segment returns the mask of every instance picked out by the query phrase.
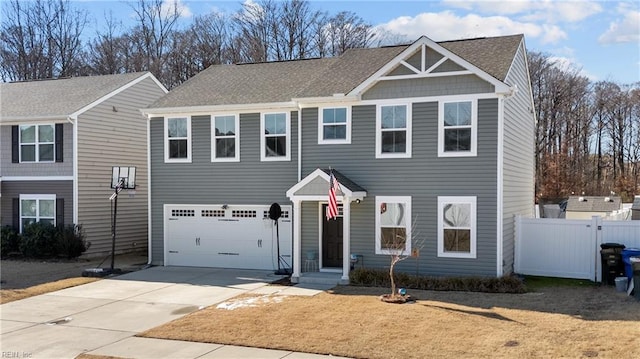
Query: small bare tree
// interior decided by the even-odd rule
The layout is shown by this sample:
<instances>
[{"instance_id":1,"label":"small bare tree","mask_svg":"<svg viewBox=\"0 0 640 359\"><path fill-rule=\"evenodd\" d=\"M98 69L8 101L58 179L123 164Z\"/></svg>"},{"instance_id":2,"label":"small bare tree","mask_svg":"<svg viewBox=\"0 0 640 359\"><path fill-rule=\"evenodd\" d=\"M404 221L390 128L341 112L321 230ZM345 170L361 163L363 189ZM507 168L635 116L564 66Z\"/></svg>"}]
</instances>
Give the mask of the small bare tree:
<instances>
[{"instance_id":1,"label":"small bare tree","mask_svg":"<svg viewBox=\"0 0 640 359\"><path fill-rule=\"evenodd\" d=\"M410 257L419 255L420 249L424 246L425 240L420 234L417 228L417 216L409 226L410 230L408 232L406 227L383 227L381 230L381 249L385 251L389 254L390 261L389 272L391 294L381 296L382 300L392 302L405 301L406 297L402 294L398 293L394 273L396 265ZM407 240L410 240L410 246L407 246ZM388 207L381 210L389 211Z\"/></svg>"}]
</instances>

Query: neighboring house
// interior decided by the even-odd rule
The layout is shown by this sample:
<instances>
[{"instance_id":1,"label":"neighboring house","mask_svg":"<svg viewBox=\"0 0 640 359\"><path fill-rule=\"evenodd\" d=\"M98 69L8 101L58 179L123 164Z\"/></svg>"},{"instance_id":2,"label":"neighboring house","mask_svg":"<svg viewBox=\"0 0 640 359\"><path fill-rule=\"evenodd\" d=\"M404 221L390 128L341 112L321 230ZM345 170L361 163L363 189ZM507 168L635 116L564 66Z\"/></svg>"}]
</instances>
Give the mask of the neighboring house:
<instances>
[{"instance_id":1,"label":"neighboring house","mask_svg":"<svg viewBox=\"0 0 640 359\"><path fill-rule=\"evenodd\" d=\"M20 231L30 222L48 222L56 225L79 224L84 228L87 239L92 244L86 255L97 254L111 251L111 227L110 204L112 166L137 166L137 186L135 198L124 198L118 203L117 252L138 248L145 249L147 242L147 151L146 120L139 111L168 92L150 72L138 73L7 83L0 84L0 153L0 181L1 185L0 210L1 224L13 226Z\"/></svg>"},{"instance_id":2,"label":"neighboring house","mask_svg":"<svg viewBox=\"0 0 640 359\"><path fill-rule=\"evenodd\" d=\"M640 220L640 196L635 196L631 208L630 208L632 215L631 219L634 220Z\"/></svg>"},{"instance_id":3,"label":"neighboring house","mask_svg":"<svg viewBox=\"0 0 640 359\"><path fill-rule=\"evenodd\" d=\"M405 243L404 252L419 255L398 264L398 270L419 274L500 276L513 272L514 215L534 216L534 111L523 35L436 42L424 36L410 45L348 50L341 57L278 62L211 66L142 111L150 118L150 251L152 264L273 269L277 263L276 249L279 242L282 257L293 266L293 281L303 280L307 271L317 270L308 261L315 261L321 271L340 273L343 281L348 281L351 255L359 261L355 266L388 267L390 249L384 238L394 234ZM330 167L341 185L339 216L337 220L325 219ZM271 203L279 203L285 211L277 232L268 216ZM415 248L413 237L425 238L423 248Z\"/></svg>"},{"instance_id":4,"label":"neighboring house","mask_svg":"<svg viewBox=\"0 0 640 359\"><path fill-rule=\"evenodd\" d=\"M622 199L618 196L570 196L568 200L566 211L566 219L590 219L594 216L606 217L612 214L612 212L622 210Z\"/></svg>"}]
</instances>

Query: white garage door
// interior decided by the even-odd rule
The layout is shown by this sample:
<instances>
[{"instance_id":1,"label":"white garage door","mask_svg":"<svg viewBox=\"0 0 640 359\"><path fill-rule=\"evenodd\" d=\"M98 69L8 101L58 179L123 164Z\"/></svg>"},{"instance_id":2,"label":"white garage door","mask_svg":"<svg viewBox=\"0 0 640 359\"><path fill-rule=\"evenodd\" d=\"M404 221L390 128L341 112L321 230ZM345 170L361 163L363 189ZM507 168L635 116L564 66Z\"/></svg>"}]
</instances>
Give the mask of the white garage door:
<instances>
[{"instance_id":1,"label":"white garage door","mask_svg":"<svg viewBox=\"0 0 640 359\"><path fill-rule=\"evenodd\" d=\"M245 269L278 269L278 236L280 255L287 264L281 264L281 268L291 268L292 249L291 206L282 206L282 215L276 228L275 221L268 217L270 206L258 205L230 205L224 210L221 205L165 205L165 265L232 268Z\"/></svg>"}]
</instances>

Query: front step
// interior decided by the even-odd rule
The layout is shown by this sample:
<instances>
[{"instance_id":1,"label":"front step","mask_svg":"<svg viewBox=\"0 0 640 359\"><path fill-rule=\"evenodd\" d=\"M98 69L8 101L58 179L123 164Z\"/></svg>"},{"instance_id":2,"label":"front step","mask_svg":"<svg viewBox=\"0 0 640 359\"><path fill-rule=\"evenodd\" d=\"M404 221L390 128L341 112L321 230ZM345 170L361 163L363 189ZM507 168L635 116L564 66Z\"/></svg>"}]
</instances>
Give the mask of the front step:
<instances>
[{"instance_id":1,"label":"front step","mask_svg":"<svg viewBox=\"0 0 640 359\"><path fill-rule=\"evenodd\" d=\"M341 273L323 272L303 272L298 279L297 283L316 284L322 284L333 285L348 284L348 281L344 281L341 279L342 275Z\"/></svg>"}]
</instances>

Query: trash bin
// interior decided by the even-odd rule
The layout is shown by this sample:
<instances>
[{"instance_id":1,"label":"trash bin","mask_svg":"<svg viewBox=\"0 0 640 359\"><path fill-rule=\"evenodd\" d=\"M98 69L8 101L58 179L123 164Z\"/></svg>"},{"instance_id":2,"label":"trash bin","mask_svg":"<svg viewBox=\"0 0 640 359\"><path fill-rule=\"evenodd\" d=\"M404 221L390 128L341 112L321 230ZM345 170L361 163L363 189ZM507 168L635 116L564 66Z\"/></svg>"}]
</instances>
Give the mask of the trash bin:
<instances>
[{"instance_id":1,"label":"trash bin","mask_svg":"<svg viewBox=\"0 0 640 359\"><path fill-rule=\"evenodd\" d=\"M623 263L624 263L625 274L628 279L628 280L632 280L633 276L633 269L632 264L630 258L633 257L640 257L640 248L625 248L627 249L623 249L621 254Z\"/></svg>"},{"instance_id":2,"label":"trash bin","mask_svg":"<svg viewBox=\"0 0 640 359\"><path fill-rule=\"evenodd\" d=\"M625 247L625 245L616 243L603 243L601 245L602 275L602 282L608 285L614 285L616 277L624 276L624 266L621 255L622 251Z\"/></svg>"},{"instance_id":3,"label":"trash bin","mask_svg":"<svg viewBox=\"0 0 640 359\"><path fill-rule=\"evenodd\" d=\"M640 300L640 257L631 257L631 259L633 270L634 297L639 300Z\"/></svg>"}]
</instances>

